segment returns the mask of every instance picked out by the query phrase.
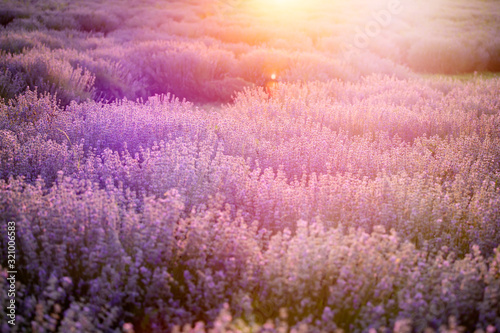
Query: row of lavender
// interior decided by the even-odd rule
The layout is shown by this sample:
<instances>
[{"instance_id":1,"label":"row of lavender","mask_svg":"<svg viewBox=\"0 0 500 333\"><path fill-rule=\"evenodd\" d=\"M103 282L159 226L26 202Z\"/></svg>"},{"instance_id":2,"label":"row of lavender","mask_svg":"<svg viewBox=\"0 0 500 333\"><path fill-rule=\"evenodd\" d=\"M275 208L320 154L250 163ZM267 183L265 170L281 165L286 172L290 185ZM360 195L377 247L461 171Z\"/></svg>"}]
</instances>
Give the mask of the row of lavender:
<instances>
[{"instance_id":1,"label":"row of lavender","mask_svg":"<svg viewBox=\"0 0 500 333\"><path fill-rule=\"evenodd\" d=\"M289 330L315 332L342 329L352 331L440 328L500 329L500 192L499 79L475 79L465 83L447 80L398 79L374 75L357 84L338 82L280 85L271 99L260 90L248 90L237 97L234 104L217 109L199 108L168 96L154 97L143 103L124 101L109 104L86 102L61 109L52 96L30 91L0 105L0 220L0 250L5 261L7 221L16 221L18 230L19 302L17 331L162 332L179 325L201 321L193 331L204 332L206 325L215 325L221 331L250 331ZM6 285L2 278L1 308L7 306Z\"/></svg>"},{"instance_id":2,"label":"row of lavender","mask_svg":"<svg viewBox=\"0 0 500 333\"><path fill-rule=\"evenodd\" d=\"M478 11L474 16L462 12L466 6L447 4L435 18L426 18L434 25L432 37L416 25L414 8L406 7L406 14L397 17L376 36L369 38L365 47L356 46L355 23L342 20L370 21L370 17L358 17L359 6L351 5L357 10L351 13L347 7L320 11L315 18L297 22L290 28L271 23L241 7L244 1L167 1L127 1L127 6L118 1L39 0L35 2L4 1L0 9L0 97L11 98L30 87L58 95L65 106L73 100L82 101L90 97L96 100L132 99L170 92L179 97L198 102L230 102L234 92L253 85L261 85L274 73L284 82L342 79L352 81L371 73L396 74L400 79L411 76L409 68L420 72L453 74L487 70L498 71L500 42L496 33L495 20L498 4L491 0L472 5ZM447 15L460 17L458 25L448 19ZM322 17L330 13L334 18Z\"/></svg>"},{"instance_id":3,"label":"row of lavender","mask_svg":"<svg viewBox=\"0 0 500 333\"><path fill-rule=\"evenodd\" d=\"M236 48L236 56L248 46L265 45L269 48L285 50L308 50L341 57L343 52L370 53L397 63L406 65L417 71L450 73L488 70L498 72L500 41L497 35L498 23L495 19L499 10L498 2L491 0L472 2L463 0L413 3L406 1L374 1L354 0L348 3L334 3L327 1L318 1L303 7L304 15L286 11L286 7L261 2L260 8L255 8L259 1L223 0L194 1L146 0L111 1L81 0L40 0L29 2L5 0L0 9L0 25L15 30L70 31L96 32L120 41L164 39L168 35L192 40L208 38ZM24 41L14 38L18 44L30 45L30 39Z\"/></svg>"},{"instance_id":4,"label":"row of lavender","mask_svg":"<svg viewBox=\"0 0 500 333\"><path fill-rule=\"evenodd\" d=\"M371 73L396 73L401 79L411 75L408 69L376 56L353 57L349 63L335 57L310 51L289 51L270 48L266 46L252 46L244 44L225 44L209 38L189 40L166 34L159 40L120 41L114 38L74 31L42 31L6 30L0 37L0 61L0 97L12 98L29 87L38 87L39 91L56 94L63 104L68 105L72 100L81 101L90 98L97 100L112 100L126 97L132 100L169 92L194 102L231 102L236 92L240 92L246 87L262 85L275 72L283 82L340 79L352 81Z\"/></svg>"}]
</instances>

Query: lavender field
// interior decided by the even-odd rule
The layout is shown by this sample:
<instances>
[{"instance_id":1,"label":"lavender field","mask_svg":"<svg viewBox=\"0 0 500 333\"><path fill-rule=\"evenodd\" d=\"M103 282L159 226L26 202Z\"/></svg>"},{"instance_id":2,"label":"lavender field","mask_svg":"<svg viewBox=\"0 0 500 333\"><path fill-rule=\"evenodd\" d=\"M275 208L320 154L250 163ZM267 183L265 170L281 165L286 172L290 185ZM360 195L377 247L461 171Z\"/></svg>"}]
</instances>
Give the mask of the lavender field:
<instances>
[{"instance_id":1,"label":"lavender field","mask_svg":"<svg viewBox=\"0 0 500 333\"><path fill-rule=\"evenodd\" d=\"M109 0L0 0L0 315L0 332L173 332L177 333L436 332L500 333L500 74L500 2L493 0L350 0Z\"/></svg>"}]
</instances>

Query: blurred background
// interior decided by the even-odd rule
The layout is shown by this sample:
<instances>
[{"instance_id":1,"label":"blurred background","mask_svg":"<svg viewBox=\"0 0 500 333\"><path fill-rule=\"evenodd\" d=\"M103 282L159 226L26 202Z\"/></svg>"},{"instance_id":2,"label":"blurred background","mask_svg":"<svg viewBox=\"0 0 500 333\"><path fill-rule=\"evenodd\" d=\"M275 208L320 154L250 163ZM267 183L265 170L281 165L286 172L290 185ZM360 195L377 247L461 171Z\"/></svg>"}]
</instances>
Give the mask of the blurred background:
<instances>
[{"instance_id":1,"label":"blurred background","mask_svg":"<svg viewBox=\"0 0 500 333\"><path fill-rule=\"evenodd\" d=\"M36 84L41 90L57 93L64 105L73 100L89 98L109 100L126 97L132 99L169 92L194 102L230 102L235 93L251 86L265 86L273 72L281 82L341 80L352 81L373 73L381 73L403 78L420 74L458 75L479 72L499 72L500 63L500 2L493 0L472 1L458 0L375 0L328 1L324 0L191 0L187 1L143 0L86 1L43 0L39 1L3 1L0 5L0 96L10 98Z\"/></svg>"}]
</instances>

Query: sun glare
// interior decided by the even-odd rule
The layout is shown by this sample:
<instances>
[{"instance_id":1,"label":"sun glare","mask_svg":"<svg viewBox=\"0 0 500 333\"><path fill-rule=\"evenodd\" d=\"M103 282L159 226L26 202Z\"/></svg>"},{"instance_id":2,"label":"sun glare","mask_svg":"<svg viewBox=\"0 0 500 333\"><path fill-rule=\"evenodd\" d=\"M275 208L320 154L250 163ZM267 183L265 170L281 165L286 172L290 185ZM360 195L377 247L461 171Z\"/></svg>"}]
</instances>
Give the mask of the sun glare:
<instances>
[{"instance_id":1,"label":"sun glare","mask_svg":"<svg viewBox=\"0 0 500 333\"><path fill-rule=\"evenodd\" d=\"M267 17L282 22L280 23L289 22L296 22L301 19L304 14L309 11L314 10L317 4L317 1L295 0L253 0L253 4L252 7L256 10L258 15L264 18Z\"/></svg>"},{"instance_id":2,"label":"sun glare","mask_svg":"<svg viewBox=\"0 0 500 333\"><path fill-rule=\"evenodd\" d=\"M303 1L297 0L272 0L274 1L269 1L270 3L274 2L274 4L282 6L293 5L295 5Z\"/></svg>"}]
</instances>

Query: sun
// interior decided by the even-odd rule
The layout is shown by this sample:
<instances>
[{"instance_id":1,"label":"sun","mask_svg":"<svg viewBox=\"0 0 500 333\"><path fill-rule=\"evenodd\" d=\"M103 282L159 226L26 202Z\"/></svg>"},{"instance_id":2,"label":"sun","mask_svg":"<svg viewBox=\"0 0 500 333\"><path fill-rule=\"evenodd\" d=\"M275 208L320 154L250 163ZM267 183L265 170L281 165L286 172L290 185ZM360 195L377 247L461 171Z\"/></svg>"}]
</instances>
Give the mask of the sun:
<instances>
[{"instance_id":1,"label":"sun","mask_svg":"<svg viewBox=\"0 0 500 333\"><path fill-rule=\"evenodd\" d=\"M298 0L273 0L268 2L273 2L278 5L284 5L284 6L292 4L296 3L294 4L301 2Z\"/></svg>"},{"instance_id":2,"label":"sun","mask_svg":"<svg viewBox=\"0 0 500 333\"><path fill-rule=\"evenodd\" d=\"M300 15L301 11L311 6L311 0L307 1L308 0L253 0L254 7L260 11L268 14L272 16L289 15L295 16L296 15Z\"/></svg>"},{"instance_id":3,"label":"sun","mask_svg":"<svg viewBox=\"0 0 500 333\"><path fill-rule=\"evenodd\" d=\"M307 5L308 3L307 1L303 0L270 0L265 2L270 6L273 6L278 9L292 9L294 10Z\"/></svg>"},{"instance_id":4,"label":"sun","mask_svg":"<svg viewBox=\"0 0 500 333\"><path fill-rule=\"evenodd\" d=\"M330 4L332 1L336 3L338 0L248 0L245 7L246 13L255 20L254 24L261 29L271 29L268 31L276 31L280 30L281 34L287 35L315 28L311 25L316 25L318 18L322 18L325 13L325 4Z\"/></svg>"}]
</instances>

